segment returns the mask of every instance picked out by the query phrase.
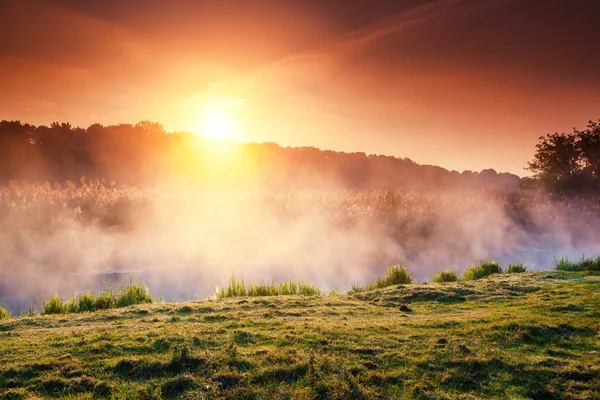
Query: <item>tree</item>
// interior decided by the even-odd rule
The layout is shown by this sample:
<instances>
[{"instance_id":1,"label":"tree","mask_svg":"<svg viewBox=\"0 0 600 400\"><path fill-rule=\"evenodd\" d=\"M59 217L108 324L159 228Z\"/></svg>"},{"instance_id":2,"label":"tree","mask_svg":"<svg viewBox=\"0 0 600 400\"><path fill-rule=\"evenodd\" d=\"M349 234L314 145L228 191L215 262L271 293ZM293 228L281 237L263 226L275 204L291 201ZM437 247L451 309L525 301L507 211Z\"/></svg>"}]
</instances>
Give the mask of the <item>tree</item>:
<instances>
[{"instance_id":1,"label":"tree","mask_svg":"<svg viewBox=\"0 0 600 400\"><path fill-rule=\"evenodd\" d=\"M598 191L600 187L600 121L596 122L590 121L586 129L582 131L574 129L572 133L560 133L548 134L539 138L540 142L536 146L536 152L533 161L529 162L527 169L532 172L534 177L554 190L561 192L569 192Z\"/></svg>"}]
</instances>

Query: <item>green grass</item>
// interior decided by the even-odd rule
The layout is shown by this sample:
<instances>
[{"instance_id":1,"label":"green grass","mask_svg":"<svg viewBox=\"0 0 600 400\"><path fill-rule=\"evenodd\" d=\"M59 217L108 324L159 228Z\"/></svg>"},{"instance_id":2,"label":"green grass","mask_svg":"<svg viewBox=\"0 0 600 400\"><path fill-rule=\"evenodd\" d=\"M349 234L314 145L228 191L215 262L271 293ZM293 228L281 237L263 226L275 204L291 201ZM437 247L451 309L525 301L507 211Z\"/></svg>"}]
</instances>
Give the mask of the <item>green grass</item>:
<instances>
[{"instance_id":1,"label":"green grass","mask_svg":"<svg viewBox=\"0 0 600 400\"><path fill-rule=\"evenodd\" d=\"M580 261L576 262L571 261L566 257L562 257L559 259L554 258L554 269L560 271L600 271L600 255L593 258L587 258L584 256Z\"/></svg>"},{"instance_id":2,"label":"green grass","mask_svg":"<svg viewBox=\"0 0 600 400\"><path fill-rule=\"evenodd\" d=\"M282 296L295 295L308 296L321 295L321 291L315 286L300 280L297 281L291 280L278 283L273 282L269 283L263 281L259 284L245 283L243 278L238 280L232 275L229 281L222 287L215 288L215 297L221 299L225 298L246 297L271 296Z\"/></svg>"},{"instance_id":3,"label":"green grass","mask_svg":"<svg viewBox=\"0 0 600 400\"><path fill-rule=\"evenodd\" d=\"M1 302L0 305L0 320L10 319L11 317L11 315L8 310L6 310L3 306Z\"/></svg>"},{"instance_id":4,"label":"green grass","mask_svg":"<svg viewBox=\"0 0 600 400\"><path fill-rule=\"evenodd\" d=\"M107 285L103 291L97 294L91 292L75 295L67 300L63 299L56 293L51 297L42 303L42 314L59 314L89 312L114 308L126 307L131 305L149 303L153 303L153 297L148 288L142 283L135 282L132 278L129 284L117 290L116 293ZM31 315L34 311L30 308L26 313Z\"/></svg>"},{"instance_id":5,"label":"green grass","mask_svg":"<svg viewBox=\"0 0 600 400\"><path fill-rule=\"evenodd\" d=\"M509 264L506 270L506 273L510 274L517 273L523 273L527 272L527 269L522 262L518 262L514 264Z\"/></svg>"},{"instance_id":6,"label":"green grass","mask_svg":"<svg viewBox=\"0 0 600 400\"><path fill-rule=\"evenodd\" d=\"M37 315L38 314L33 305L30 305L26 310L22 310L20 313L20 317L33 317Z\"/></svg>"},{"instance_id":7,"label":"green grass","mask_svg":"<svg viewBox=\"0 0 600 400\"><path fill-rule=\"evenodd\" d=\"M462 279L466 281L477 280L482 278L487 277L493 274L502 274L503 271L499 264L493 261L486 260L488 261L482 261L472 266L464 272Z\"/></svg>"},{"instance_id":8,"label":"green grass","mask_svg":"<svg viewBox=\"0 0 600 400\"><path fill-rule=\"evenodd\" d=\"M389 267L384 277L378 278L372 282L368 282L364 287L354 284L352 286L351 293L356 292L361 292L374 290L396 285L406 284L410 284L412 282L412 278L404 266L400 265L394 265L396 266Z\"/></svg>"},{"instance_id":9,"label":"green grass","mask_svg":"<svg viewBox=\"0 0 600 400\"><path fill-rule=\"evenodd\" d=\"M431 281L435 283L454 282L458 281L458 277L457 273L451 270L447 270L443 271L440 271L431 277Z\"/></svg>"},{"instance_id":10,"label":"green grass","mask_svg":"<svg viewBox=\"0 0 600 400\"><path fill-rule=\"evenodd\" d=\"M240 297L189 302L143 304L96 313L57 314L0 321L0 399L24 398L113 399L466 399L595 399L600 392L599 335L600 273L551 271L540 273L498 274L474 281L396 285L360 293L320 296Z\"/></svg>"}]
</instances>

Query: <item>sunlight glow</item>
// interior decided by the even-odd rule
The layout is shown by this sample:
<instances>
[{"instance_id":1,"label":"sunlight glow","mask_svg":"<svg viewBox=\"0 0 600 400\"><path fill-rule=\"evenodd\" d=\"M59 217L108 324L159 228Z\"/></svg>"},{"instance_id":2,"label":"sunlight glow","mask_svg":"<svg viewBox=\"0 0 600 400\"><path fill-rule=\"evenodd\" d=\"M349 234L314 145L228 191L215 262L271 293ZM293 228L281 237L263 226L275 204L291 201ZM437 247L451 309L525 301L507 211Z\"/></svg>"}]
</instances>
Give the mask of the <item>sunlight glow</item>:
<instances>
[{"instance_id":1,"label":"sunlight glow","mask_svg":"<svg viewBox=\"0 0 600 400\"><path fill-rule=\"evenodd\" d=\"M201 124L201 135L215 139L226 139L231 137L233 126L233 120L231 115L221 110L212 110L203 116Z\"/></svg>"}]
</instances>

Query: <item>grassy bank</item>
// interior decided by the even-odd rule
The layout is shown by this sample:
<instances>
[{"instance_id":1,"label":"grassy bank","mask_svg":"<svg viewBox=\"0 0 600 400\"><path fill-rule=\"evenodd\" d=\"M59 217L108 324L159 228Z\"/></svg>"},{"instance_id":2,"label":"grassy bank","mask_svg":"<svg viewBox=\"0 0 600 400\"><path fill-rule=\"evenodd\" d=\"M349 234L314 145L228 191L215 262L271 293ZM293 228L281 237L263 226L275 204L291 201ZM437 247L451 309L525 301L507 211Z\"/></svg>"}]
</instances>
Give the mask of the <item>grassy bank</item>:
<instances>
[{"instance_id":1,"label":"grassy bank","mask_svg":"<svg viewBox=\"0 0 600 400\"><path fill-rule=\"evenodd\" d=\"M48 397L139 399L196 398L279 398L310 399L412 398L433 399L480 398L594 399L600 393L599 334L600 274L592 272L553 272L541 273L499 274L473 281L400 285L346 295L246 297L175 304L145 304L90 313L58 314L0 321L0 398L44 398Z\"/></svg>"}]
</instances>

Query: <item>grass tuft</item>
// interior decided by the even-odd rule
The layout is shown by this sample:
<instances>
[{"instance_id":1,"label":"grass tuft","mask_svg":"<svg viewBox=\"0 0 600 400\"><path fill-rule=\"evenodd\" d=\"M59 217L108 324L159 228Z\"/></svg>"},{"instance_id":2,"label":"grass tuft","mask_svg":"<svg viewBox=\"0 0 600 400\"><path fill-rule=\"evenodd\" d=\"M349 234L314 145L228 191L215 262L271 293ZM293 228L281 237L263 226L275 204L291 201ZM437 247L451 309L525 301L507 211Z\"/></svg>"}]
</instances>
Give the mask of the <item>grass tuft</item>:
<instances>
[{"instance_id":1,"label":"grass tuft","mask_svg":"<svg viewBox=\"0 0 600 400\"><path fill-rule=\"evenodd\" d=\"M509 264L507 268L506 273L510 274L517 273L523 273L527 272L527 269L522 262L519 262L515 264Z\"/></svg>"},{"instance_id":2,"label":"grass tuft","mask_svg":"<svg viewBox=\"0 0 600 400\"><path fill-rule=\"evenodd\" d=\"M11 317L11 315L9 311L3 307L2 303L0 303L0 320L10 319Z\"/></svg>"},{"instance_id":3,"label":"grass tuft","mask_svg":"<svg viewBox=\"0 0 600 400\"><path fill-rule=\"evenodd\" d=\"M489 276L493 274L499 274L503 273L502 269L498 263L493 261L487 260L488 261L483 261L473 265L465 271L463 275L462 280L469 281L480 279Z\"/></svg>"},{"instance_id":4,"label":"grass tuft","mask_svg":"<svg viewBox=\"0 0 600 400\"><path fill-rule=\"evenodd\" d=\"M585 256L578 262L571 261L566 257L562 257L559 259L554 258L554 269L562 271L600 271L600 255L593 258L585 258Z\"/></svg>"},{"instance_id":5,"label":"grass tuft","mask_svg":"<svg viewBox=\"0 0 600 400\"><path fill-rule=\"evenodd\" d=\"M64 300L56 293L49 299L43 303L43 314L61 314L70 313L91 312L101 310L124 307L137 304L150 303L154 301L151 293L147 287L142 283L135 282L132 277L129 284L122 288L118 289L116 293L107 285L103 291L97 294L91 292L87 292L79 295L76 294L68 300Z\"/></svg>"},{"instance_id":6,"label":"grass tuft","mask_svg":"<svg viewBox=\"0 0 600 400\"><path fill-rule=\"evenodd\" d=\"M126 307L131 305L147 303L152 303L153 299L152 295L148 288L143 283L139 284L133 281L131 277L130 284L117 291L116 295L114 298L114 302L117 308L122 307ZM112 293L110 293L109 299L112 300L113 298Z\"/></svg>"},{"instance_id":7,"label":"grass tuft","mask_svg":"<svg viewBox=\"0 0 600 400\"><path fill-rule=\"evenodd\" d=\"M252 296L250 297L265 296L296 295L308 296L315 295L321 295L321 291L315 286L300 280L297 281L291 280L278 283L272 282L267 284L264 280L259 284L246 284L243 278L237 281L234 274L223 288L218 287L214 288L216 298L220 299L225 298L241 297Z\"/></svg>"},{"instance_id":8,"label":"grass tuft","mask_svg":"<svg viewBox=\"0 0 600 400\"><path fill-rule=\"evenodd\" d=\"M65 303L61 297L55 292L49 299L45 300L43 304L44 314L61 314L67 312L67 308Z\"/></svg>"},{"instance_id":9,"label":"grass tuft","mask_svg":"<svg viewBox=\"0 0 600 400\"><path fill-rule=\"evenodd\" d=\"M454 282L458 281L458 277L457 273L451 270L447 270L443 271L440 271L432 276L431 278L432 282L439 283L450 282Z\"/></svg>"},{"instance_id":10,"label":"grass tuft","mask_svg":"<svg viewBox=\"0 0 600 400\"><path fill-rule=\"evenodd\" d=\"M25 310L20 312L20 317L35 317L37 314L36 310L34 309L33 305L31 305Z\"/></svg>"},{"instance_id":11,"label":"grass tuft","mask_svg":"<svg viewBox=\"0 0 600 400\"><path fill-rule=\"evenodd\" d=\"M369 291L382 288L403 284L409 284L413 281L411 276L404 266L400 265L394 265L396 266L389 267L384 277L379 278L372 282L368 282L364 287L354 284L352 284L352 289L349 291L352 293L356 293L365 291Z\"/></svg>"}]
</instances>

